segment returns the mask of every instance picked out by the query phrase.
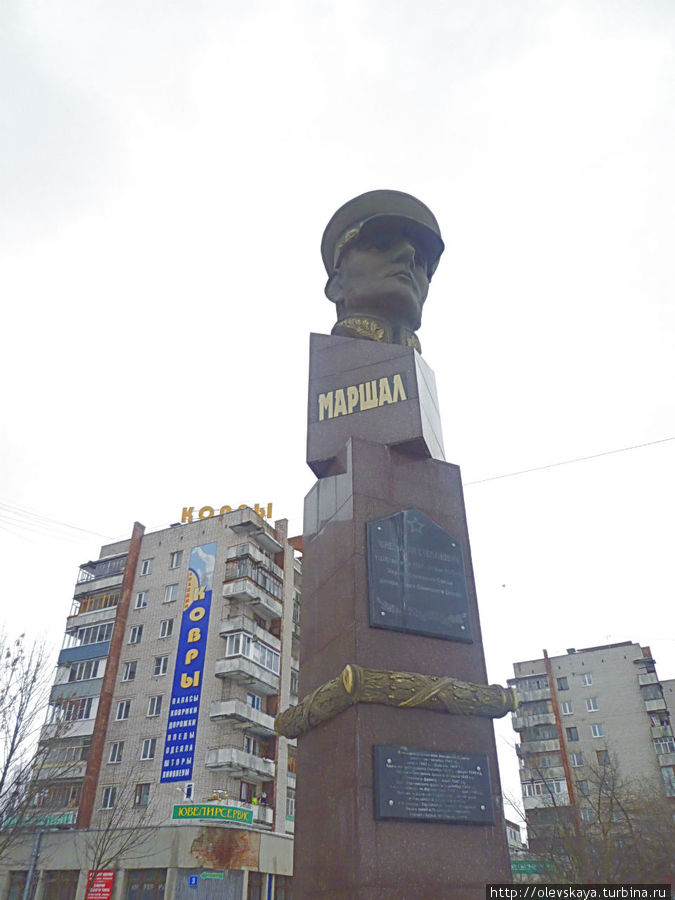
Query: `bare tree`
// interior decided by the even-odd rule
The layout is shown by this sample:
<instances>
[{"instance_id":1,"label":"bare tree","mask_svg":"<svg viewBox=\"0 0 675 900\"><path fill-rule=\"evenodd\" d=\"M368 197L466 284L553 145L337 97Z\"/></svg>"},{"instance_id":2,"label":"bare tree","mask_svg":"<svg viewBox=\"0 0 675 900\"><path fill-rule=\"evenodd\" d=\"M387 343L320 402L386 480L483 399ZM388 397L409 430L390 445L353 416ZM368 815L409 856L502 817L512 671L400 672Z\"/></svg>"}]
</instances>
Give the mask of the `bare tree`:
<instances>
[{"instance_id":1,"label":"bare tree","mask_svg":"<svg viewBox=\"0 0 675 900\"><path fill-rule=\"evenodd\" d=\"M545 770L535 770L538 784L543 785L539 809L528 817L528 832L535 855L545 862L548 880L564 883L664 883L675 876L675 862L672 849L675 844L674 806L667 801L659 783L622 778L616 760L608 755L602 763L586 766L583 779L577 782L575 804L570 805L566 794L562 797L546 779Z\"/></svg>"},{"instance_id":2,"label":"bare tree","mask_svg":"<svg viewBox=\"0 0 675 900\"><path fill-rule=\"evenodd\" d=\"M136 782L141 775L138 766L125 773L124 783L104 787L103 808L98 809L88 830L82 833L80 866L92 875L88 877L85 900L95 887L95 874L116 867L120 858L131 859L141 859L146 855L149 844L155 836L157 825L149 804L150 782Z\"/></svg>"},{"instance_id":3,"label":"bare tree","mask_svg":"<svg viewBox=\"0 0 675 900\"><path fill-rule=\"evenodd\" d=\"M0 633L0 861L6 856L11 846L35 818L35 803L44 786L40 782L49 763L52 742L48 740L38 743L48 703L52 669L50 652L43 642L28 643L24 634L12 640ZM58 726L59 736L65 734L66 726Z\"/></svg>"}]
</instances>

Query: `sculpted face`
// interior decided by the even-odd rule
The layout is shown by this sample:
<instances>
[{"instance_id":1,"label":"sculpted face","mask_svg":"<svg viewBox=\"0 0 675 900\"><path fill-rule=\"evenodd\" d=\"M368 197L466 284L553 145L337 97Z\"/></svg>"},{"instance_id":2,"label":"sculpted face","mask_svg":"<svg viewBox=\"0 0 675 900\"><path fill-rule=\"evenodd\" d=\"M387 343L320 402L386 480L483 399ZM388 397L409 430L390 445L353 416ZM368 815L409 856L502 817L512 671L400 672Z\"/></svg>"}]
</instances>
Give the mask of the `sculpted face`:
<instances>
[{"instance_id":1,"label":"sculpted face","mask_svg":"<svg viewBox=\"0 0 675 900\"><path fill-rule=\"evenodd\" d=\"M422 309L429 289L428 261L420 240L400 227L384 226L373 223L372 227L362 230L356 239L346 245L334 275L330 278L326 287L326 295L338 305L339 316L356 313L379 315L405 325L413 330L420 328Z\"/></svg>"}]
</instances>

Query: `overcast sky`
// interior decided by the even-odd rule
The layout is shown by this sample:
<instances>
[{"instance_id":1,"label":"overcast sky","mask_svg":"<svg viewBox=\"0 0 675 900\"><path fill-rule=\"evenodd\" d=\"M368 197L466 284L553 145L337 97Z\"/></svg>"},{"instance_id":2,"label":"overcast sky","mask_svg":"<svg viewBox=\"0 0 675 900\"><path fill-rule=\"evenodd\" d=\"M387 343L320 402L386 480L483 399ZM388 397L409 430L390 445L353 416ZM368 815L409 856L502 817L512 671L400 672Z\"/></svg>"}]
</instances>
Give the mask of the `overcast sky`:
<instances>
[{"instance_id":1,"label":"overcast sky","mask_svg":"<svg viewBox=\"0 0 675 900\"><path fill-rule=\"evenodd\" d=\"M129 536L135 518L153 530L179 520L182 506L269 503L301 533L302 498L314 481L304 462L308 333L329 332L334 320L318 246L323 228L336 207L366 189L391 188L412 192L434 209L448 248L433 281L420 334L424 357L437 374L447 457L462 468L490 680L506 683L513 661L629 638L651 646L662 678L675 677L673 582L675 433L675 315L672 286L675 237L675 7L670 0L494 0L206 2L202 0L5 0L0 9L0 231L3 310L0 519L6 628L61 639L79 563L97 556L102 541ZM483 479L643 444L650 446L497 480ZM518 790L514 755L505 753L502 774L507 791ZM502 751L515 737L507 720L497 731Z\"/></svg>"}]
</instances>

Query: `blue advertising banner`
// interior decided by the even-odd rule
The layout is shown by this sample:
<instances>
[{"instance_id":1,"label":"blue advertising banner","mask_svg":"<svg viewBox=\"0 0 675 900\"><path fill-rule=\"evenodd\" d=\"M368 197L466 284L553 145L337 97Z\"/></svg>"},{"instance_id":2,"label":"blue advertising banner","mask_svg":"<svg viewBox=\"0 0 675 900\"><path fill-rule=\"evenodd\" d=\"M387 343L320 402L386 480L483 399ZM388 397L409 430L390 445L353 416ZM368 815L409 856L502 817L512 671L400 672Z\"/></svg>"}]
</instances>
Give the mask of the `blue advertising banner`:
<instances>
[{"instance_id":1,"label":"blue advertising banner","mask_svg":"<svg viewBox=\"0 0 675 900\"><path fill-rule=\"evenodd\" d=\"M203 672L206 650L217 542L191 548L188 577L180 629L174 677L169 710L160 782L189 781L192 776Z\"/></svg>"}]
</instances>

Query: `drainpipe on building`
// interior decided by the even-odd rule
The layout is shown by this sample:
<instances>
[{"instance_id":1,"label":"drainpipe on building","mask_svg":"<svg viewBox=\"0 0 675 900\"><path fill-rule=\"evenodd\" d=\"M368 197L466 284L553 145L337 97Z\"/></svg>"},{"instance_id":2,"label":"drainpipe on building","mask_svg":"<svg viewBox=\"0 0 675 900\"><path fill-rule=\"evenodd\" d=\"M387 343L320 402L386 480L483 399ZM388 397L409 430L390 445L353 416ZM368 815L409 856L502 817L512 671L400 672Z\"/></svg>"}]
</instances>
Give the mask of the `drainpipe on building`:
<instances>
[{"instance_id":1,"label":"drainpipe on building","mask_svg":"<svg viewBox=\"0 0 675 900\"><path fill-rule=\"evenodd\" d=\"M32 882L34 877L39 856L39 851L41 839L43 832L39 828L36 833L31 855L29 867L22 897L22 900L30 900Z\"/></svg>"}]
</instances>

